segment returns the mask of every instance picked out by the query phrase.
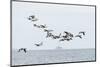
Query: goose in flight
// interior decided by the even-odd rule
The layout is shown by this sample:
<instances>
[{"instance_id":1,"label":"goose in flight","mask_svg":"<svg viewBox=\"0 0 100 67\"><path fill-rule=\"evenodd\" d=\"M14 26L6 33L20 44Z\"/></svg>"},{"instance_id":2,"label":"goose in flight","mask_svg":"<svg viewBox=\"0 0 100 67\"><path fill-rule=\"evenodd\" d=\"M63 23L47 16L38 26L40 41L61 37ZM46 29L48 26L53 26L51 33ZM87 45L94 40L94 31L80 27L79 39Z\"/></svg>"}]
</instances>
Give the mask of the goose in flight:
<instances>
[{"instance_id":1,"label":"goose in flight","mask_svg":"<svg viewBox=\"0 0 100 67\"><path fill-rule=\"evenodd\" d=\"M58 36L54 36L54 34L52 38L55 39L57 39L61 37L61 32Z\"/></svg>"},{"instance_id":2,"label":"goose in flight","mask_svg":"<svg viewBox=\"0 0 100 67\"><path fill-rule=\"evenodd\" d=\"M44 29L44 32L52 32L54 30L50 30Z\"/></svg>"},{"instance_id":3,"label":"goose in flight","mask_svg":"<svg viewBox=\"0 0 100 67\"><path fill-rule=\"evenodd\" d=\"M66 33L68 35L70 33L66 31L63 32Z\"/></svg>"},{"instance_id":4,"label":"goose in flight","mask_svg":"<svg viewBox=\"0 0 100 67\"><path fill-rule=\"evenodd\" d=\"M31 16L29 16L28 20L35 21L39 20L33 15Z\"/></svg>"},{"instance_id":5,"label":"goose in flight","mask_svg":"<svg viewBox=\"0 0 100 67\"><path fill-rule=\"evenodd\" d=\"M39 25L33 24L34 27L41 28Z\"/></svg>"},{"instance_id":6,"label":"goose in flight","mask_svg":"<svg viewBox=\"0 0 100 67\"><path fill-rule=\"evenodd\" d=\"M42 46L43 44L43 42L39 43L34 45L38 46Z\"/></svg>"},{"instance_id":7,"label":"goose in flight","mask_svg":"<svg viewBox=\"0 0 100 67\"><path fill-rule=\"evenodd\" d=\"M72 40L72 38L66 38L58 40L61 41L66 41L64 40L68 41Z\"/></svg>"},{"instance_id":8,"label":"goose in flight","mask_svg":"<svg viewBox=\"0 0 100 67\"><path fill-rule=\"evenodd\" d=\"M37 25L35 24L32 25L35 27L37 27Z\"/></svg>"},{"instance_id":9,"label":"goose in flight","mask_svg":"<svg viewBox=\"0 0 100 67\"><path fill-rule=\"evenodd\" d=\"M21 48L17 51L19 52L23 50L26 54L27 51L26 48Z\"/></svg>"},{"instance_id":10,"label":"goose in flight","mask_svg":"<svg viewBox=\"0 0 100 67\"><path fill-rule=\"evenodd\" d=\"M41 28L47 28L47 26L45 25L40 25Z\"/></svg>"},{"instance_id":11,"label":"goose in flight","mask_svg":"<svg viewBox=\"0 0 100 67\"><path fill-rule=\"evenodd\" d=\"M53 36L52 33L47 32L47 34L46 39L48 37L52 37Z\"/></svg>"},{"instance_id":12,"label":"goose in flight","mask_svg":"<svg viewBox=\"0 0 100 67\"><path fill-rule=\"evenodd\" d=\"M65 35L71 36L69 37L73 37L73 34L65 31L63 32L67 34Z\"/></svg>"},{"instance_id":13,"label":"goose in flight","mask_svg":"<svg viewBox=\"0 0 100 67\"><path fill-rule=\"evenodd\" d=\"M65 41L65 39L61 39L58 41Z\"/></svg>"},{"instance_id":14,"label":"goose in flight","mask_svg":"<svg viewBox=\"0 0 100 67\"><path fill-rule=\"evenodd\" d=\"M74 36L70 33L65 31L64 30L65 35L61 36L64 38L68 38L69 36L72 37Z\"/></svg>"},{"instance_id":15,"label":"goose in flight","mask_svg":"<svg viewBox=\"0 0 100 67\"><path fill-rule=\"evenodd\" d=\"M78 37L82 39L82 36L81 35L77 35L74 37Z\"/></svg>"},{"instance_id":16,"label":"goose in flight","mask_svg":"<svg viewBox=\"0 0 100 67\"><path fill-rule=\"evenodd\" d=\"M61 36L64 38L68 38L68 35L63 35L65 36Z\"/></svg>"},{"instance_id":17,"label":"goose in flight","mask_svg":"<svg viewBox=\"0 0 100 67\"><path fill-rule=\"evenodd\" d=\"M68 41L72 40L72 38L67 38L69 39L65 39Z\"/></svg>"}]
</instances>

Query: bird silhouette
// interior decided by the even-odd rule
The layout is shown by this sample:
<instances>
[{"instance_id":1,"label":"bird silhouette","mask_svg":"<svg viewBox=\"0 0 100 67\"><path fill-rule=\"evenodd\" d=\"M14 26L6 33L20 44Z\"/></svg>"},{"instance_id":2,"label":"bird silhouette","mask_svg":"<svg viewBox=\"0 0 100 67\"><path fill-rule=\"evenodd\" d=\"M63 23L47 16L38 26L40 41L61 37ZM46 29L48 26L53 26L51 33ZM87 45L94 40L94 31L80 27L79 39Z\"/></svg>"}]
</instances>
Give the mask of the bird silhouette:
<instances>
[{"instance_id":1,"label":"bird silhouette","mask_svg":"<svg viewBox=\"0 0 100 67\"><path fill-rule=\"evenodd\" d=\"M44 32L52 32L54 30L50 30L44 29Z\"/></svg>"},{"instance_id":2,"label":"bird silhouette","mask_svg":"<svg viewBox=\"0 0 100 67\"><path fill-rule=\"evenodd\" d=\"M31 20L35 18L35 16L31 15L33 16L29 16L28 20Z\"/></svg>"},{"instance_id":3,"label":"bird silhouette","mask_svg":"<svg viewBox=\"0 0 100 67\"><path fill-rule=\"evenodd\" d=\"M31 17L32 19L36 17L34 15L30 15L32 16L28 16Z\"/></svg>"},{"instance_id":4,"label":"bird silhouette","mask_svg":"<svg viewBox=\"0 0 100 67\"><path fill-rule=\"evenodd\" d=\"M69 35L70 37L74 37L74 36L71 32Z\"/></svg>"},{"instance_id":5,"label":"bird silhouette","mask_svg":"<svg viewBox=\"0 0 100 67\"><path fill-rule=\"evenodd\" d=\"M73 39L71 38L64 38L62 39L58 40L60 41L69 41Z\"/></svg>"},{"instance_id":6,"label":"bird silhouette","mask_svg":"<svg viewBox=\"0 0 100 67\"><path fill-rule=\"evenodd\" d=\"M35 21L39 20L33 15L31 16L29 16L28 20Z\"/></svg>"},{"instance_id":7,"label":"bird silhouette","mask_svg":"<svg viewBox=\"0 0 100 67\"><path fill-rule=\"evenodd\" d=\"M65 36L61 36L64 38L68 38L68 35L63 35Z\"/></svg>"},{"instance_id":8,"label":"bird silhouette","mask_svg":"<svg viewBox=\"0 0 100 67\"><path fill-rule=\"evenodd\" d=\"M85 32L79 32L79 34L81 34L85 35Z\"/></svg>"},{"instance_id":9,"label":"bird silhouette","mask_svg":"<svg viewBox=\"0 0 100 67\"><path fill-rule=\"evenodd\" d=\"M61 39L58 41L65 41L65 39Z\"/></svg>"},{"instance_id":10,"label":"bird silhouette","mask_svg":"<svg viewBox=\"0 0 100 67\"><path fill-rule=\"evenodd\" d=\"M21 48L17 51L19 52L23 50L26 54L27 51L26 48Z\"/></svg>"},{"instance_id":11,"label":"bird silhouette","mask_svg":"<svg viewBox=\"0 0 100 67\"><path fill-rule=\"evenodd\" d=\"M74 35L72 33L64 31L64 32L66 35L67 36L73 37Z\"/></svg>"},{"instance_id":12,"label":"bird silhouette","mask_svg":"<svg viewBox=\"0 0 100 67\"><path fill-rule=\"evenodd\" d=\"M72 40L72 38L71 38L67 38L69 39L64 39L68 41Z\"/></svg>"},{"instance_id":13,"label":"bird silhouette","mask_svg":"<svg viewBox=\"0 0 100 67\"><path fill-rule=\"evenodd\" d=\"M53 34L49 32L47 32L47 34L46 38L49 37L53 37Z\"/></svg>"},{"instance_id":14,"label":"bird silhouette","mask_svg":"<svg viewBox=\"0 0 100 67\"><path fill-rule=\"evenodd\" d=\"M74 37L78 37L82 39L82 36L81 35L77 35Z\"/></svg>"},{"instance_id":15,"label":"bird silhouette","mask_svg":"<svg viewBox=\"0 0 100 67\"><path fill-rule=\"evenodd\" d=\"M37 27L37 25L35 24L32 25L35 27Z\"/></svg>"},{"instance_id":16,"label":"bird silhouette","mask_svg":"<svg viewBox=\"0 0 100 67\"><path fill-rule=\"evenodd\" d=\"M68 38L69 36L69 32L65 31L64 30L65 35L61 36L64 38Z\"/></svg>"},{"instance_id":17,"label":"bird silhouette","mask_svg":"<svg viewBox=\"0 0 100 67\"><path fill-rule=\"evenodd\" d=\"M57 36L53 35L52 37L53 39L57 39L61 37L61 33Z\"/></svg>"},{"instance_id":18,"label":"bird silhouette","mask_svg":"<svg viewBox=\"0 0 100 67\"><path fill-rule=\"evenodd\" d=\"M33 24L34 27L41 28L39 25Z\"/></svg>"},{"instance_id":19,"label":"bird silhouette","mask_svg":"<svg viewBox=\"0 0 100 67\"><path fill-rule=\"evenodd\" d=\"M37 27L37 28L41 28L38 24Z\"/></svg>"},{"instance_id":20,"label":"bird silhouette","mask_svg":"<svg viewBox=\"0 0 100 67\"><path fill-rule=\"evenodd\" d=\"M39 43L34 45L38 46L42 46L43 44L43 42Z\"/></svg>"},{"instance_id":21,"label":"bird silhouette","mask_svg":"<svg viewBox=\"0 0 100 67\"><path fill-rule=\"evenodd\" d=\"M66 33L68 35L70 33L66 31L63 32Z\"/></svg>"},{"instance_id":22,"label":"bird silhouette","mask_svg":"<svg viewBox=\"0 0 100 67\"><path fill-rule=\"evenodd\" d=\"M47 26L45 25L40 25L41 28L47 28Z\"/></svg>"}]
</instances>

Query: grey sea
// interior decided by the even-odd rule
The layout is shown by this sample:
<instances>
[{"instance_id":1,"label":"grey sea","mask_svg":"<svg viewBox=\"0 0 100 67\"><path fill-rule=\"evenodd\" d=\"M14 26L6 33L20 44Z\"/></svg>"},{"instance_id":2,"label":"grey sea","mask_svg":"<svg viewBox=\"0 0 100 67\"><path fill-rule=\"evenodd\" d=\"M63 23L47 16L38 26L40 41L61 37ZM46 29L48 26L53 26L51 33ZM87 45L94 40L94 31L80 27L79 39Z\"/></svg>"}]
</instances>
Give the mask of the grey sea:
<instances>
[{"instance_id":1,"label":"grey sea","mask_svg":"<svg viewBox=\"0 0 100 67\"><path fill-rule=\"evenodd\" d=\"M26 53L22 52L24 51L20 52L16 52L19 50L12 50L12 65L23 65L36 64L40 64L55 63L66 62L70 62L85 61L95 61L95 49L62 49L58 50L60 49L56 49L54 50L28 50L28 52Z\"/></svg>"}]
</instances>

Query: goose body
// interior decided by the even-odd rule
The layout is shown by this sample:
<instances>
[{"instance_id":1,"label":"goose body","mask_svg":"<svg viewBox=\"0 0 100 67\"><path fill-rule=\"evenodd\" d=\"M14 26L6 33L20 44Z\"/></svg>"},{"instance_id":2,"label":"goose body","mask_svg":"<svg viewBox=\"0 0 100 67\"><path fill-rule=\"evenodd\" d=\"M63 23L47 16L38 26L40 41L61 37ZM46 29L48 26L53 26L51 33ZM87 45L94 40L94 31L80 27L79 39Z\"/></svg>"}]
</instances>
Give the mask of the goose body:
<instances>
[{"instance_id":1,"label":"goose body","mask_svg":"<svg viewBox=\"0 0 100 67\"><path fill-rule=\"evenodd\" d=\"M28 20L35 21L39 20L33 15L31 16L29 16Z\"/></svg>"},{"instance_id":2,"label":"goose body","mask_svg":"<svg viewBox=\"0 0 100 67\"><path fill-rule=\"evenodd\" d=\"M42 46L43 44L43 42L39 43L34 45L38 46Z\"/></svg>"},{"instance_id":3,"label":"goose body","mask_svg":"<svg viewBox=\"0 0 100 67\"><path fill-rule=\"evenodd\" d=\"M26 53L27 52L26 48L20 48L18 51L18 52L23 51Z\"/></svg>"}]
</instances>

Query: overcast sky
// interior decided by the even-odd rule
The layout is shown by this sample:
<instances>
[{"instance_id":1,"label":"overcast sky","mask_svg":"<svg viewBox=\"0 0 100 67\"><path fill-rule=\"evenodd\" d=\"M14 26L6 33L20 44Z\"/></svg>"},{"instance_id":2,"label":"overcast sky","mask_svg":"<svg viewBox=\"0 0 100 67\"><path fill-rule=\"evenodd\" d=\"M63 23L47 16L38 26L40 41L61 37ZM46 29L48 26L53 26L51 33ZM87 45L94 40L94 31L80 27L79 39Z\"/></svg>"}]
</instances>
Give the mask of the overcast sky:
<instances>
[{"instance_id":1,"label":"overcast sky","mask_svg":"<svg viewBox=\"0 0 100 67\"><path fill-rule=\"evenodd\" d=\"M13 2L12 5L12 47L16 49L22 48L26 48L35 50L44 49L54 49L58 46L59 46L65 49L73 49L90 48L95 48L95 7L83 6L66 5L48 4L36 3L18 2ZM29 15L35 15L39 20L35 22L34 23L39 24L45 24L49 27L47 28L50 29L54 30L53 33L53 34L58 35L59 33L63 33L63 31L67 31L73 33L75 35L76 35L81 31L85 31L86 33L86 34L82 39L78 38L73 38L73 40L68 42L67 41L61 42L58 41L60 40L54 40L50 38L45 38L46 34L46 33L43 32L43 30L33 27L33 23L32 22L27 19ZM37 47L33 44L39 43L42 42L43 42L43 45L39 47Z\"/></svg>"}]
</instances>

